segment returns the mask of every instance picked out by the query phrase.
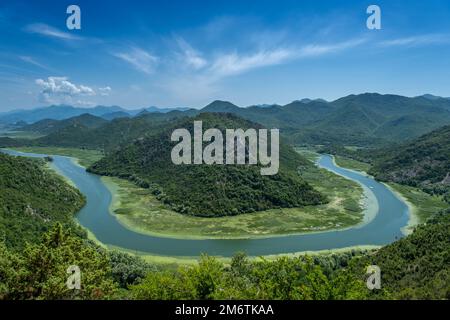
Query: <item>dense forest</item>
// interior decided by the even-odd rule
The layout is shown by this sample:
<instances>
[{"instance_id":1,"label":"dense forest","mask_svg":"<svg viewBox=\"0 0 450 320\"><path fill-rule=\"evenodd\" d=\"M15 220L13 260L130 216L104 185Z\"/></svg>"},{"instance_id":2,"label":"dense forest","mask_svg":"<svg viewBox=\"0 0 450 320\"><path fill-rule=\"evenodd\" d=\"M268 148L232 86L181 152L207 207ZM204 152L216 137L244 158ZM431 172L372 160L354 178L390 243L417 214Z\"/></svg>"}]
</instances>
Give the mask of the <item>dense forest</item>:
<instances>
[{"instance_id":1,"label":"dense forest","mask_svg":"<svg viewBox=\"0 0 450 320\"><path fill-rule=\"evenodd\" d=\"M78 230L72 217L84 204L84 198L78 190L68 184L52 170L45 168L44 160L10 156L0 152L0 238L8 247L17 248L22 248L27 241L32 242L36 240L56 222L60 222L64 227Z\"/></svg>"},{"instance_id":2,"label":"dense forest","mask_svg":"<svg viewBox=\"0 0 450 320\"><path fill-rule=\"evenodd\" d=\"M320 152L330 153L347 157L360 161L367 162L372 165L368 173L372 175L377 179L383 181L389 181L420 188L428 193L433 194L443 195L447 202L450 202L450 126L445 126L404 144L399 144L377 149L366 149L352 150L339 145L334 144L322 147Z\"/></svg>"},{"instance_id":3,"label":"dense forest","mask_svg":"<svg viewBox=\"0 0 450 320\"><path fill-rule=\"evenodd\" d=\"M176 143L170 141L171 134L175 128L185 128L192 132L194 120L203 120L203 130L210 128L217 128L223 132L227 128L260 128L260 126L229 114L219 114L205 113L195 117L184 120L163 130L154 136L136 140L133 144L127 146L105 157L91 166L88 171L102 175L110 175L128 179L143 187L150 188L159 200L169 205L178 212L186 214L208 216L217 216L232 215L283 207L296 207L323 203L327 200L298 175L298 168L311 164L299 155L289 146L282 144L280 148L280 169L277 175L269 176L261 176L259 165L176 165L172 163L170 154L173 147Z\"/></svg>"},{"instance_id":4,"label":"dense forest","mask_svg":"<svg viewBox=\"0 0 450 320\"><path fill-rule=\"evenodd\" d=\"M0 243L0 299L285 299L290 300L323 299L450 299L450 210L434 215L426 224L417 227L410 236L375 251L364 252L355 250L337 254L290 257L281 257L272 261L261 258L251 260L242 253L237 253L227 265L214 258L203 255L196 265L180 267L176 270L162 270L128 254L105 250L63 228L58 223L35 243L28 243L23 251L18 252L10 249L4 243ZM65 284L67 279L66 269L72 265L78 265L82 271L81 290L69 290ZM369 290L366 286L367 277L366 266L375 264L381 268L381 289Z\"/></svg>"}]
</instances>

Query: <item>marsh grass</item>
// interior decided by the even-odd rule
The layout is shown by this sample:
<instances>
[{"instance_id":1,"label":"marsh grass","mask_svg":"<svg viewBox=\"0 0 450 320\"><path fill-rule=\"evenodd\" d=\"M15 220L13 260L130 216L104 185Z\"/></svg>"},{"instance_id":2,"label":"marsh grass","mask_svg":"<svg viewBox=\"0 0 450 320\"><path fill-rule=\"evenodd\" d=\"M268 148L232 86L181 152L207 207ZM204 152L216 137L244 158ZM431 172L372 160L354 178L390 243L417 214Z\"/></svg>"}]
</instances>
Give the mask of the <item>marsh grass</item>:
<instances>
[{"instance_id":1,"label":"marsh grass","mask_svg":"<svg viewBox=\"0 0 450 320\"><path fill-rule=\"evenodd\" d=\"M324 193L328 198L329 202L325 205L275 209L235 216L217 217L213 218L197 217L180 214L169 209L159 201L146 189L140 188L130 182L115 177L106 177L102 178L114 195L114 199L111 209L119 221L132 230L147 234L162 236L182 238L250 238L267 237L286 234L294 234L346 228L361 222L363 217L361 202L363 195L363 189L356 183L336 175L326 170L313 167L309 167L300 172L301 176L319 191Z\"/></svg>"}]
</instances>

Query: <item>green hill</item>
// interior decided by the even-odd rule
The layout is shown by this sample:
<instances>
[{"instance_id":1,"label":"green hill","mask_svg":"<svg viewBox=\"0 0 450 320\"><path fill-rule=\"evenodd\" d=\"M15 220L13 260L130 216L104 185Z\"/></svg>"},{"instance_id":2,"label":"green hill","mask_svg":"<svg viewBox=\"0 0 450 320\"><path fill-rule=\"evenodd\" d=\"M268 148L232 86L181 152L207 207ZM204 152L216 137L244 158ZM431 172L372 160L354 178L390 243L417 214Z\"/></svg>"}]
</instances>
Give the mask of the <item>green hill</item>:
<instances>
[{"instance_id":1,"label":"green hill","mask_svg":"<svg viewBox=\"0 0 450 320\"><path fill-rule=\"evenodd\" d=\"M446 126L421 137L409 143L393 148L379 150L375 153L375 157L372 161L373 165L369 173L375 176L377 179L385 181L392 181L403 184L419 187L431 193L442 194L449 194L450 188L450 126Z\"/></svg>"},{"instance_id":2,"label":"green hill","mask_svg":"<svg viewBox=\"0 0 450 320\"><path fill-rule=\"evenodd\" d=\"M46 146L82 147L108 150L118 145L122 145L143 136L149 131L158 130L158 124L166 121L165 126L175 119L197 115L202 112L232 113L244 119L261 124L267 128L279 128L287 143L296 144L329 144L336 143L345 145L370 146L381 146L396 142L403 142L420 136L445 125L450 125L450 99L431 99L423 97L412 98L395 95L383 95L375 93L367 93L356 95L350 95L331 102L305 99L293 102L283 106L277 105L253 106L242 108L226 101L215 101L200 110L191 109L183 111L178 110L165 113L151 113L146 111L134 118L121 118L95 127L82 120L74 124L69 121L44 120L35 124L26 126L26 130L39 130L49 135L32 142Z\"/></svg>"},{"instance_id":3,"label":"green hill","mask_svg":"<svg viewBox=\"0 0 450 320\"><path fill-rule=\"evenodd\" d=\"M418 137L442 126L450 124L450 100L444 99L429 100L423 97L410 98L396 95L384 95L373 93L368 93L357 95L352 95L330 102L313 100L297 101L284 106L271 106L264 108L257 107L241 108L225 101L216 101L205 107L202 111L217 112L230 112L248 120L257 122L269 128L279 128L289 142L295 144L321 144L338 143L352 145L371 146L403 141Z\"/></svg>"},{"instance_id":4,"label":"green hill","mask_svg":"<svg viewBox=\"0 0 450 320\"><path fill-rule=\"evenodd\" d=\"M182 119L152 136L139 139L95 163L88 170L98 174L116 176L129 179L142 186L151 188L160 200L167 204L180 213L205 216L217 216L232 215L281 207L294 207L319 204L325 201L324 197L301 179L297 171L299 167L311 164L283 143L280 147L280 169L277 175L263 177L260 173L260 167L255 165L174 165L171 160L171 150L176 143L170 141L171 132L176 128L185 128L193 132L193 120L203 120L203 130L210 128L217 128L223 130L227 128L257 128L261 126L228 114L218 114L204 113L194 118Z\"/></svg>"},{"instance_id":5,"label":"green hill","mask_svg":"<svg viewBox=\"0 0 450 320\"><path fill-rule=\"evenodd\" d=\"M397 299L450 299L450 209L434 216L424 224L417 227L411 235L384 247L373 254L368 254L356 260L351 269L356 276L364 274L367 265L376 265L380 267L382 292L374 292L372 298L384 298Z\"/></svg>"},{"instance_id":6,"label":"green hill","mask_svg":"<svg viewBox=\"0 0 450 320\"><path fill-rule=\"evenodd\" d=\"M44 160L31 159L10 156L0 152L0 238L5 240L7 247L20 248L28 241L33 241L37 239L54 224L58 221L67 227L76 228L72 215L84 205L84 198L77 190L69 185L53 172L44 167Z\"/></svg>"},{"instance_id":7,"label":"green hill","mask_svg":"<svg viewBox=\"0 0 450 320\"><path fill-rule=\"evenodd\" d=\"M24 126L19 130L26 131L37 132L43 134L49 134L68 127L73 126L73 127L80 126L90 128L96 128L101 126L108 122L106 121L108 120L86 113L85 114L67 119L63 120L45 119L29 125Z\"/></svg>"},{"instance_id":8,"label":"green hill","mask_svg":"<svg viewBox=\"0 0 450 320\"><path fill-rule=\"evenodd\" d=\"M135 139L141 138L153 132L165 127L169 126L171 122L178 118L188 116L189 112L184 113L180 111L174 111L167 113L150 113L140 116L132 118L118 118L97 127L92 128L84 124L73 123L63 127L45 136L29 142L30 146L47 146L68 147L94 149L105 150L107 151L128 143Z\"/></svg>"}]
</instances>

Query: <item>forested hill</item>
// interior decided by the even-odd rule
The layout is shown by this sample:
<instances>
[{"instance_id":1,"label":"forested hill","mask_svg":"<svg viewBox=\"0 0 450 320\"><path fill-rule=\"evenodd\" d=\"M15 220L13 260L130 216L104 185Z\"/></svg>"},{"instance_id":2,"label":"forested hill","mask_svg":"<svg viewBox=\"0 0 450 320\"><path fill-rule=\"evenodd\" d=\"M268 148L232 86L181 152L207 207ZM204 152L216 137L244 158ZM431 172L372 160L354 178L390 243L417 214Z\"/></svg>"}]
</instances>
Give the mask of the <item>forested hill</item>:
<instances>
[{"instance_id":1,"label":"forested hill","mask_svg":"<svg viewBox=\"0 0 450 320\"><path fill-rule=\"evenodd\" d=\"M35 132L43 134L49 134L70 126L83 126L87 128L96 128L101 126L107 123L108 121L102 118L86 113L78 116L63 120L45 119L29 125L20 128L21 131Z\"/></svg>"},{"instance_id":2,"label":"forested hill","mask_svg":"<svg viewBox=\"0 0 450 320\"><path fill-rule=\"evenodd\" d=\"M412 98L395 95L370 93L355 95L350 95L331 102L320 100L307 100L295 101L284 106L275 105L263 108L257 106L242 108L225 101L215 101L201 111L216 112L230 112L246 119L260 123L268 128L279 128L291 144L323 144L338 143L348 145L373 146L395 142L399 142L418 137L442 126L450 124L450 99L429 99L425 97L416 97Z\"/></svg>"},{"instance_id":3,"label":"forested hill","mask_svg":"<svg viewBox=\"0 0 450 320\"><path fill-rule=\"evenodd\" d=\"M78 121L78 125L71 125L70 121L45 120L24 128L41 131L49 135L34 142L40 145L110 149L117 142L127 142L144 134L141 130L144 126L146 131L151 130L156 123L166 121L166 126L170 126L170 122L177 118L193 116L202 112L231 113L247 120L259 123L268 128L278 128L288 144L328 144L335 143L368 147L378 147L393 143L400 143L417 138L438 128L450 124L450 99L432 99L426 96L414 97L413 98L388 94L366 93L357 95L350 95L331 102L318 99L314 100L304 99L284 105L271 105L240 107L226 101L214 101L200 110L193 109L172 111L165 113L155 113L144 110L133 118L123 118L124 114L119 112L119 118L95 128L82 121ZM63 111L55 107L50 107L56 115ZM85 111L96 115L98 107Z\"/></svg>"},{"instance_id":4,"label":"forested hill","mask_svg":"<svg viewBox=\"0 0 450 320\"><path fill-rule=\"evenodd\" d=\"M32 242L40 238L42 233L46 231L58 221L68 228L75 228L75 223L72 215L84 205L84 198L76 189L69 185L54 173L44 167L44 160L10 156L0 152L0 239L4 240L8 247L21 248L27 240Z\"/></svg>"},{"instance_id":5,"label":"forested hill","mask_svg":"<svg viewBox=\"0 0 450 320\"><path fill-rule=\"evenodd\" d=\"M171 125L177 119L189 116L188 110L184 113L180 111L173 111L168 113L150 113L132 118L123 118L115 119L100 126L96 127L89 127L85 124L73 123L69 123L52 132L46 136L28 142L28 145L68 147L108 150L112 150L121 145L129 143L134 139L140 138L162 129Z\"/></svg>"},{"instance_id":6,"label":"forested hill","mask_svg":"<svg viewBox=\"0 0 450 320\"><path fill-rule=\"evenodd\" d=\"M374 163L369 173L374 175L378 179L386 181L392 181L413 186L420 187L432 193L443 194L449 194L450 184L450 126L446 126L442 128L425 135L407 144L395 148L391 148L386 152L380 150L375 153Z\"/></svg>"},{"instance_id":7,"label":"forested hill","mask_svg":"<svg viewBox=\"0 0 450 320\"><path fill-rule=\"evenodd\" d=\"M192 132L194 120L203 120L203 131L209 128L217 128L221 130L228 128L256 128L260 126L229 114L223 114L203 113L196 117L182 120L152 136L136 140L131 144L105 157L90 167L89 171L99 174L117 176L127 178L145 187L150 187L160 200L169 205L178 212L192 215L213 216L232 215L281 207L293 207L323 203L325 198L299 177L297 169L310 164L287 145L281 144L280 149L280 169L277 175L271 176L262 176L258 165L174 165L171 160L171 150L177 143L171 142L170 137L175 128L185 128Z\"/></svg>"}]
</instances>

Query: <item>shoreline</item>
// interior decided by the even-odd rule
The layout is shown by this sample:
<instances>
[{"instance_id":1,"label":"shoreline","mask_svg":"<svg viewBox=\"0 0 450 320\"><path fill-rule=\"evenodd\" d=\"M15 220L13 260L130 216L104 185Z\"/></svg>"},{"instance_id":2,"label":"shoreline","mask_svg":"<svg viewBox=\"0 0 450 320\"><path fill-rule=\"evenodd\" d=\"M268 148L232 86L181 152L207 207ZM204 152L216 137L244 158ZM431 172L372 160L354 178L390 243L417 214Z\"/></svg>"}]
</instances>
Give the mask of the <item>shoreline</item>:
<instances>
[{"instance_id":1,"label":"shoreline","mask_svg":"<svg viewBox=\"0 0 450 320\"><path fill-rule=\"evenodd\" d=\"M190 235L175 233L163 233L150 231L144 228L140 228L129 222L123 217L114 213L113 209L120 201L116 191L117 189L117 184L112 179L112 177L102 176L101 179L104 184L111 194L112 198L109 208L109 213L124 227L131 231L145 235L164 238L184 240L252 240L276 238L291 236L306 235L331 232L345 231L354 228L358 228L362 227L371 221L375 216L378 209L378 203L372 192L366 187L360 184L363 188L363 196L361 200L365 202L362 207L363 211L362 221L350 226L342 228L331 227L331 228L320 230L315 230L300 232L288 232L267 234L257 235L233 236L196 235ZM372 202L376 202L372 206L366 203L369 198L373 198ZM226 219L232 218L234 217L220 217ZM368 214L364 214L365 210L370 212ZM368 215L370 220L366 220ZM259 213L251 213L256 215ZM365 194L367 190L369 193Z\"/></svg>"},{"instance_id":2,"label":"shoreline","mask_svg":"<svg viewBox=\"0 0 450 320\"><path fill-rule=\"evenodd\" d=\"M125 252L133 253L151 261L160 261L166 263L177 263L181 262L186 263L186 261L198 261L198 256L193 257L175 256L166 256L133 250L105 244L96 239L95 235L86 228L82 226L84 230L86 230L89 239L103 247L115 249ZM301 254L313 254L330 253L343 252L356 249L375 249L381 247L376 245L356 245L354 246L339 248L334 248L319 250L304 251L302 252L281 253L273 255L264 255L265 258L273 259L279 256L293 256ZM109 205L110 209L113 204L118 201L116 192L111 192L111 185L104 184L111 193L111 202ZM269 236L260 236L256 238L268 238L289 236L289 234L284 233L284 234ZM333 231L332 230L327 231L319 231L303 233L299 234L325 233ZM84 166L79 165L74 157L65 156L63 157L71 158L71 161L82 167ZM354 226L337 230L341 231L348 229L355 228ZM219 255L216 257L223 259L229 259L229 257L224 257ZM115 215L110 211L109 209L109 214ZM291 235L297 235L300 233L294 233ZM395 194L399 194L394 190ZM405 198L401 197L402 201ZM104 182L103 177L102 178L102 182ZM75 216L76 221L79 223ZM345 179L354 180L348 178ZM245 239L249 239L247 236ZM338 173L332 172L336 174Z\"/></svg>"},{"instance_id":3,"label":"shoreline","mask_svg":"<svg viewBox=\"0 0 450 320\"><path fill-rule=\"evenodd\" d=\"M311 250L287 253L282 253L269 255L253 256L248 255L247 257L250 261L254 261L258 259L265 259L271 261L275 260L281 257L286 257L293 258L303 256L313 256L330 255L349 252L354 250L357 251L368 251L380 249L383 246L377 245L357 245L348 247L327 249L312 251ZM149 263L164 265L187 265L196 264L200 258L200 256L167 256L147 253L135 250L132 250L111 245L104 246L109 250L114 250L124 252L141 258L145 261ZM224 263L231 263L232 256L228 257L217 255L213 255L211 256Z\"/></svg>"},{"instance_id":4,"label":"shoreline","mask_svg":"<svg viewBox=\"0 0 450 320\"><path fill-rule=\"evenodd\" d=\"M418 208L409 201L403 194L387 183L383 182L381 183L386 186L391 192L404 202L408 207L408 223L401 229L402 233L406 236L411 234L413 231L415 226L419 225L420 223L420 219L417 213L418 212Z\"/></svg>"},{"instance_id":5,"label":"shoreline","mask_svg":"<svg viewBox=\"0 0 450 320\"><path fill-rule=\"evenodd\" d=\"M363 206L363 212L364 214L363 221L354 227L357 228L362 227L373 221L377 215L379 210L379 204L373 192L366 186L360 182L349 178L343 175L333 171L329 170L329 171L346 179L353 181L357 183L362 187L364 192L362 201L364 201ZM337 167L343 169L372 178L372 177L365 172L339 166L336 162L335 155L328 155L332 157L333 164ZM329 169L323 168L327 170Z\"/></svg>"}]
</instances>

